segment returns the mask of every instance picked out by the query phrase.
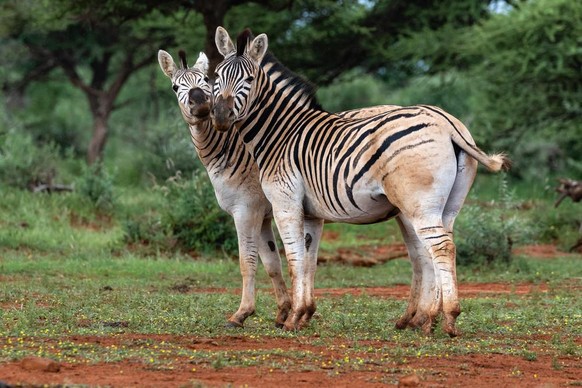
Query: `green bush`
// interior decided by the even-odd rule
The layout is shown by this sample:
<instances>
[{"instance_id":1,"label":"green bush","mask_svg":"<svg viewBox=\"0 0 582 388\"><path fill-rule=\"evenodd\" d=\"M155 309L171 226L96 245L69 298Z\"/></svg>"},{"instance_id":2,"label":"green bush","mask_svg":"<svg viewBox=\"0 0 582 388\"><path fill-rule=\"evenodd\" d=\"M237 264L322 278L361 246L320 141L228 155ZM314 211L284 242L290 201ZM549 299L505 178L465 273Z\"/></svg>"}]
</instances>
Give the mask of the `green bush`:
<instances>
[{"instance_id":1,"label":"green bush","mask_svg":"<svg viewBox=\"0 0 582 388\"><path fill-rule=\"evenodd\" d=\"M139 175L125 180L148 182L164 182L180 171L183 176L190 176L196 171L202 168L192 142L187 123L183 121L176 103L174 109L163 114L154 123L149 123L146 130L129 132L125 134L129 143L140 145L127 154L127 143L116 144L118 156L125 160L126 165L120 167L124 169L130 169L130 171L120 171L122 176Z\"/></svg>"},{"instance_id":2,"label":"green bush","mask_svg":"<svg viewBox=\"0 0 582 388\"><path fill-rule=\"evenodd\" d=\"M162 217L162 223L170 230L173 237L182 248L208 253L214 251L221 250L230 256L236 254L238 246L236 232L232 218L218 206L212 186L205 172L198 172L190 179L184 179L179 176L169 180L164 188L167 200L167 207Z\"/></svg>"},{"instance_id":3,"label":"green bush","mask_svg":"<svg viewBox=\"0 0 582 388\"><path fill-rule=\"evenodd\" d=\"M530 221L536 231L536 240L543 243L557 243L562 249L567 250L576 242L579 237L579 229L582 222L582 215L578 209L580 205L572 202L570 198L566 198L558 208L555 208L553 204L549 203L541 204L535 208L530 217Z\"/></svg>"},{"instance_id":4,"label":"green bush","mask_svg":"<svg viewBox=\"0 0 582 388\"><path fill-rule=\"evenodd\" d=\"M457 263L461 265L503 263L509 263L512 258L512 248L514 244L521 243L529 240L534 232L532 228L522 216L516 213L516 202L508 189L507 182L505 175L500 175L499 194L499 203L488 203L480 205L466 205L460 214L455 225L455 232L457 252Z\"/></svg>"},{"instance_id":5,"label":"green bush","mask_svg":"<svg viewBox=\"0 0 582 388\"><path fill-rule=\"evenodd\" d=\"M166 250L170 250L175 245L171 236L167 231L158 214L147 213L147 214L134 216L125 220L122 224L124 232L124 239L126 243L134 244L138 244L145 247L146 246L155 251Z\"/></svg>"},{"instance_id":6,"label":"green bush","mask_svg":"<svg viewBox=\"0 0 582 388\"><path fill-rule=\"evenodd\" d=\"M463 208L462 215L456 224L456 231L457 263L461 265L474 264L488 264L494 262L502 262L509 263L511 259L511 251L513 244L510 225L503 218L498 209L492 208L483 208L479 206L470 205Z\"/></svg>"},{"instance_id":7,"label":"green bush","mask_svg":"<svg viewBox=\"0 0 582 388\"><path fill-rule=\"evenodd\" d=\"M109 211L113 210L115 201L114 198L114 190L113 179L102 165L101 163L97 163L92 166L85 167L83 173L78 179L76 187L78 193L83 197L87 199L98 209L104 211Z\"/></svg>"},{"instance_id":8,"label":"green bush","mask_svg":"<svg viewBox=\"0 0 582 388\"><path fill-rule=\"evenodd\" d=\"M5 132L0 132L0 181L4 184L22 189L31 188L39 184L47 184L51 183L57 174L57 166L59 158L59 154L56 146L52 143L37 145L30 135L17 129L11 129Z\"/></svg>"},{"instance_id":9,"label":"green bush","mask_svg":"<svg viewBox=\"0 0 582 388\"><path fill-rule=\"evenodd\" d=\"M564 168L563 161L569 158L578 159L582 151L582 141L580 119L582 112L582 79L580 75L580 65L582 58L580 47L582 3L568 0L517 1L515 8L506 13L496 15L479 26L458 37L451 47L456 47L464 57L474 63L468 74L473 79L475 93L473 107L476 122L473 130L479 143L486 149L501 149L509 152L517 162L511 173L535 178L549 170ZM537 142L533 148L531 142Z\"/></svg>"},{"instance_id":10,"label":"green bush","mask_svg":"<svg viewBox=\"0 0 582 388\"><path fill-rule=\"evenodd\" d=\"M165 185L156 185L153 190L163 198L158 205L145 212L138 214L134 211L128 212L126 220L122 222L126 243L139 245L148 252L172 251L177 249L210 255L222 252L227 255L236 255L238 247L236 232L232 218L218 206L213 188L204 170L194 174L191 179L183 178L180 172L166 181Z\"/></svg>"}]
</instances>

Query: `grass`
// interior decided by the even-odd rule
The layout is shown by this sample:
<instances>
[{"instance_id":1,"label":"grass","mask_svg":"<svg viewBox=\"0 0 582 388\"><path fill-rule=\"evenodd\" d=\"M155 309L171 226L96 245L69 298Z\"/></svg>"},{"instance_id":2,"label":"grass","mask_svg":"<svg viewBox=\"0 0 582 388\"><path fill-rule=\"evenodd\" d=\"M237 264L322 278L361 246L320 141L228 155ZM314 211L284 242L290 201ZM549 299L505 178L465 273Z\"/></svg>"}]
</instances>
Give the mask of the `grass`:
<instances>
[{"instance_id":1,"label":"grass","mask_svg":"<svg viewBox=\"0 0 582 388\"><path fill-rule=\"evenodd\" d=\"M464 299L458 325L464 336L451 341L439 330L430 338L416 332L394 330L393 323L404 309L406 300L366 295L324 296L318 299L318 313L307 328L297 334L274 329L275 301L270 292L270 281L264 270L258 269L257 312L246 321L244 330L233 330L223 327L226 318L238 308L241 279L237 262L224 256L195 258L181 252L141 252L125 245L120 219L158 206L161 197L131 190L118 193L116 213L110 215L96 214L90 205L74 195L40 195L6 190L0 210L0 362L19 359L27 355L39 355L74 363L110 362L137 359L155 369L172 369L177 359L188 360L193 369L204 366L220 369L225 367L259 365L280 370L323 370L332 373L344 370L364 370L375 365L405 371L411 359L478 354L509 354L532 362L549 356L554 369L562 368L564 358L582 358L582 300L579 295L582 284L581 256L566 256L548 260L519 256L509 263L458 268L459 282L546 283L549 291ZM404 259L397 259L374 267L366 268L335 264L320 265L316 282L317 288L363 287L410 284L410 263ZM363 227L327 224L326 232L331 233L322 245L322 251L399 241L396 224L391 222ZM180 341L181 337L222 341L233 336L255 341L264 338L274 338L298 344L307 344L321 352L299 350L295 345L273 349L193 349L190 341ZM331 358L329 350L342 350L343 358ZM226 288L225 292L208 292L216 288Z\"/></svg>"},{"instance_id":2,"label":"grass","mask_svg":"<svg viewBox=\"0 0 582 388\"><path fill-rule=\"evenodd\" d=\"M1 318L0 335L6 339L3 348L3 360L17 358L30 353L61 353L71 347L69 337L92 335L115 335L120 333L185 335L197 337L218 337L231 335L232 331L223 327L224 319L238 307L239 296L231 289L241 287L237 263L229 260L192 260L186 257L147 259L132 256L116 257L97 257L91 260L45 256L40 258L27 257L20 252L4 249L2 253L0 292ZM464 313L459 317L458 324L465 334L464 339L454 342L443 341L443 336L438 331L434 339L418 339L418 333L396 331L391 324L404 309L404 300L376 298L368 295L318 298L318 317L301 335L323 343L341 338L352 341L391 341L398 345L416 343L395 352L409 358L417 352L424 354L463 354L474 352L496 352L521 354L528 359L534 357L527 346L533 335L545 338L533 341L536 347L552 349L552 354L582 356L579 348L573 345L582 335L582 301L579 297L582 269L569 262L580 262L569 257L550 260L527 260L531 273L540 273L552 268L555 273L549 291L523 295L512 294L490 298L467 299L462 301ZM335 264L322 265L318 272L317 287L359 287L392 284L392 275L403 282L410 278L409 264L404 260L395 260L373 268L356 268ZM257 313L247 321L245 330L237 334L252 337L296 338L295 334L282 332L272 326L276 303L268 290L270 286L268 278L261 270L258 278L259 290ZM103 361L131 356L101 346L91 345L91 360ZM516 272L506 278L508 282L531 281L529 276ZM227 292L196 292L210 287L226 287ZM175 286L188 283L192 293L180 293ZM47 340L54 349L42 347ZM463 279L466 268L459 271Z\"/></svg>"}]
</instances>

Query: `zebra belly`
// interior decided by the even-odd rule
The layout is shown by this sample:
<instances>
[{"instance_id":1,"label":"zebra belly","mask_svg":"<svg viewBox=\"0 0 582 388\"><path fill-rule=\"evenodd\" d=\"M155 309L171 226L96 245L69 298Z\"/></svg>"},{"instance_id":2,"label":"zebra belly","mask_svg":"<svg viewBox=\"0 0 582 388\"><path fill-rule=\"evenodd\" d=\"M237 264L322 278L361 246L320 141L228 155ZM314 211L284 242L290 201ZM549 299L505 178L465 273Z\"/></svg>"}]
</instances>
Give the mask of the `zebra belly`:
<instances>
[{"instance_id":1,"label":"zebra belly","mask_svg":"<svg viewBox=\"0 0 582 388\"><path fill-rule=\"evenodd\" d=\"M335 222L357 224L368 224L381 222L394 217L399 213L399 209L390 203L384 194L378 193L362 193L354 197L357 206L343 202L341 206L337 204L334 206L330 206L313 197L305 198L304 203L304 213L306 217L320 218L330 222Z\"/></svg>"}]
</instances>

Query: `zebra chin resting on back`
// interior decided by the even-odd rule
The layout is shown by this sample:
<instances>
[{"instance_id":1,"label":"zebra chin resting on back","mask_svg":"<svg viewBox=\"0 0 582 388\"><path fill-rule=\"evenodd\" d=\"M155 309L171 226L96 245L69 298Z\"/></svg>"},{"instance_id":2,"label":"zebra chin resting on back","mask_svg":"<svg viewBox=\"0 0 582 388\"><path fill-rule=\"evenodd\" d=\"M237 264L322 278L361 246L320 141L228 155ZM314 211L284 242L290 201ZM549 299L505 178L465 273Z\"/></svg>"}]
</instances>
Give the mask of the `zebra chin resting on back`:
<instances>
[{"instance_id":1,"label":"zebra chin resting on back","mask_svg":"<svg viewBox=\"0 0 582 388\"><path fill-rule=\"evenodd\" d=\"M359 224L378 222L395 217L407 247L413 270L411 290L407 308L396 324L397 328L421 327L426 334L432 332L437 318L443 314L443 330L453 337L458 334L455 323L460 311L457 290L453 225L473 182L479 161L492 171L509 168L509 160L502 154L488 156L476 146L467 128L456 118L436 107L424 105L392 108L381 114L365 118L344 118L324 111L315 99L313 88L283 66L267 50L269 42L265 33L253 38L248 29L238 36L236 48L225 29L218 27L215 37L216 46L224 59L216 68L211 116L215 130L239 133L258 166L262 189L272 205L274 218L284 245L292 282L292 309L285 323L285 329L294 330L306 324L316 310L313 292L318 248L324 221L343 222Z\"/></svg>"},{"instance_id":2,"label":"zebra chin resting on back","mask_svg":"<svg viewBox=\"0 0 582 388\"><path fill-rule=\"evenodd\" d=\"M171 55L160 49L157 56L163 73L170 78L183 119L189 126L192 141L195 146L198 155L210 178L220 207L234 218L239 246L239 260L243 282L241 302L238 310L228 320L228 325L241 327L245 319L255 312L255 278L258 254L272 280L278 307L276 325L282 327L291 308L291 303L281 271L281 263L272 228L272 213L271 206L260 186L258 169L236 131L225 133L212 130L209 116L211 91L207 75L208 61L205 54L201 52L195 66L188 68L184 52L180 52L180 68L176 65ZM344 112L354 117L367 117L393 108L393 106L383 106Z\"/></svg>"}]
</instances>

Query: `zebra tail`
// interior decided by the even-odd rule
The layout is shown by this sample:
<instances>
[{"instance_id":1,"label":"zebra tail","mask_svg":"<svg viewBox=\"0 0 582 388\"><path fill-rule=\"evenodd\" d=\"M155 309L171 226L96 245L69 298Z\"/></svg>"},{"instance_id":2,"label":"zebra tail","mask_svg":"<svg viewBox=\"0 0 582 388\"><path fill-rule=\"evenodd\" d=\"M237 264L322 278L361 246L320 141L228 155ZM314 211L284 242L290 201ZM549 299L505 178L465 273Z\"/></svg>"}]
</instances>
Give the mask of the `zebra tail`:
<instances>
[{"instance_id":1,"label":"zebra tail","mask_svg":"<svg viewBox=\"0 0 582 388\"><path fill-rule=\"evenodd\" d=\"M482 164L491 172L507 171L512 167L512 162L505 153L500 153L488 155L476 145L468 142L466 136L459 136L458 128L455 128L458 130L453 132L452 140L456 144L465 152ZM471 139L470 135L464 126L463 127L469 135L469 139Z\"/></svg>"},{"instance_id":2,"label":"zebra tail","mask_svg":"<svg viewBox=\"0 0 582 388\"><path fill-rule=\"evenodd\" d=\"M486 167L490 172L507 171L512 167L512 162L505 153L500 153L488 155L476 145L469 131L464 124L453 116L447 114L449 122L453 125L452 138L453 142L475 159Z\"/></svg>"},{"instance_id":3,"label":"zebra tail","mask_svg":"<svg viewBox=\"0 0 582 388\"><path fill-rule=\"evenodd\" d=\"M489 170L493 172L497 172L501 170L507 171L511 168L512 162L505 153L501 153L489 155L480 149L475 143L469 131L463 123L454 116L435 106L423 105L418 105L439 115L447 121L452 126L451 137L453 142L472 157L485 166Z\"/></svg>"}]
</instances>

